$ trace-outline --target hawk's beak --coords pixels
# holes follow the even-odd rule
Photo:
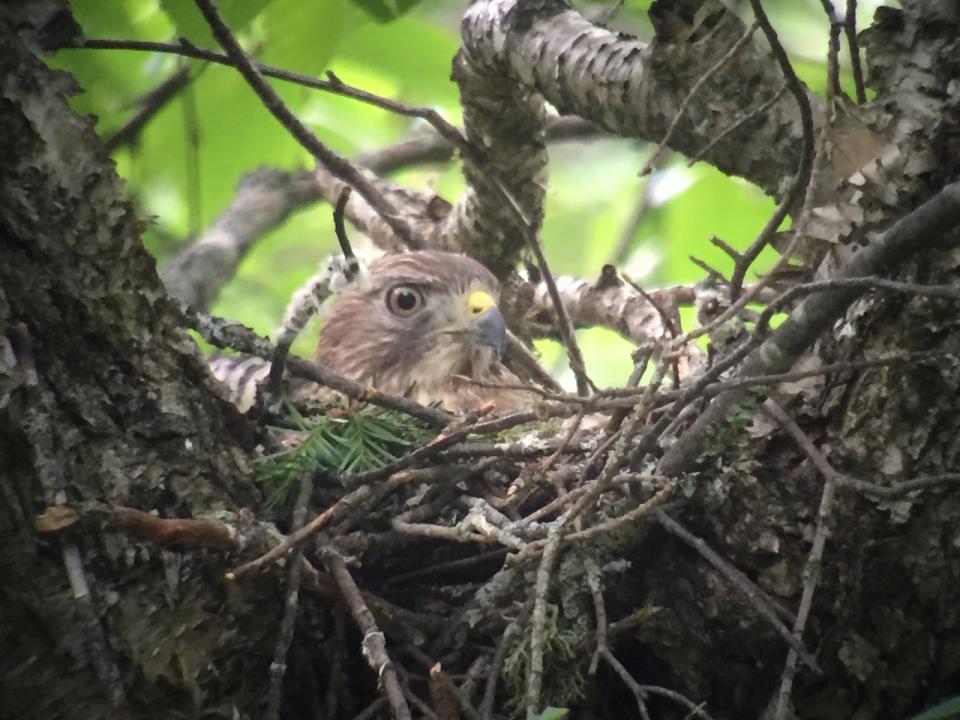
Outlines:
[[[467,332],[474,343],[493,348],[498,359],[502,357],[506,342],[506,327],[504,319],[493,299],[488,293],[481,291],[474,291],[469,297],[467,301],[469,311],[473,318],[467,327]]]

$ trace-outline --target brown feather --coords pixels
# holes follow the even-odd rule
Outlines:
[[[493,275],[480,264],[464,255],[433,251],[419,251],[379,256],[369,267],[369,287],[351,289],[340,294],[331,305],[319,339],[315,360],[339,373],[392,394],[407,394],[422,403],[440,403],[450,411],[461,412],[494,402],[500,411],[530,402],[529,393],[482,388],[454,377],[458,375],[479,381],[501,384],[519,384],[518,379],[502,365],[490,348],[473,346],[463,335],[444,333],[441,328],[466,304],[466,295],[475,290],[483,290],[497,300],[500,288]],[[408,318],[398,317],[387,308],[386,294],[397,285],[413,285],[423,292],[425,303],[423,310]]]

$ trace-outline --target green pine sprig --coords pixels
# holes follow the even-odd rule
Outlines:
[[[290,405],[289,412],[291,423],[296,429],[295,433],[302,436],[302,441],[288,449],[257,459],[256,478],[268,492],[267,507],[273,509],[289,504],[294,496],[299,477],[306,471],[324,471],[334,474],[356,473],[379,468],[395,460],[412,445],[428,440],[432,435],[429,429],[407,415],[371,405],[366,405],[342,415],[305,418]],[[290,429],[270,426],[267,430],[276,434],[292,434]]]

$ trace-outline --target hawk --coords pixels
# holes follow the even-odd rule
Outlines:
[[[498,410],[514,409],[528,399],[522,391],[484,387],[488,385],[516,385],[520,381],[501,362],[506,340],[506,324],[497,306],[499,286],[495,277],[484,267],[466,255],[436,251],[415,251],[380,256],[369,264],[369,282],[346,289],[337,296],[329,308],[315,355],[316,361],[342,375],[392,394],[406,395],[423,404],[439,404],[451,412],[464,412],[493,402]],[[210,362],[214,374],[231,388],[234,401],[244,409],[252,404],[257,382],[268,374],[268,367],[261,361],[224,358]]]

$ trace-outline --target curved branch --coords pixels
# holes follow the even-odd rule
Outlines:
[[[692,24],[679,17],[654,16],[658,36],[649,47],[635,39],[593,25],[561,0],[524,3],[514,0],[488,0],[472,4],[462,24],[463,46],[455,61],[454,76],[460,85],[467,138],[487,152],[485,169],[465,161],[465,172],[470,188],[451,213],[446,229],[447,235],[496,271],[510,266],[524,245],[518,233],[511,234],[508,213],[484,187],[483,171],[503,178],[529,218],[536,223],[542,217],[544,156],[542,138],[545,99],[563,114],[576,114],[624,137],[662,138],[686,99],[687,113],[674,129],[669,146],[692,156],[702,150],[742,108],[751,106],[755,96],[771,97],[780,85],[780,75],[765,49],[753,43],[742,48],[736,61],[687,101],[689,89],[744,33],[744,24],[715,0],[692,0]],[[784,192],[797,167],[802,130],[791,99],[780,99],[770,107],[763,124],[752,126],[750,144],[734,136],[709,148],[703,158],[728,174],[745,177],[771,193]],[[820,105],[811,99],[815,116],[822,113]]]

